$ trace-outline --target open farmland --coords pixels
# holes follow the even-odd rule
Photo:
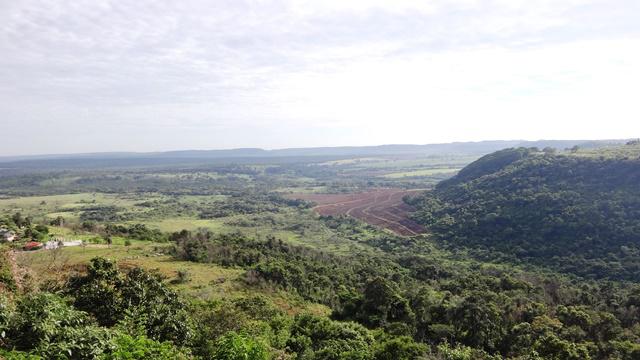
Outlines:
[[[414,236],[424,232],[424,228],[410,219],[408,215],[414,209],[403,201],[403,197],[417,194],[421,190],[387,189],[377,189],[369,191],[347,194],[291,194],[289,197],[310,201],[315,203],[314,211],[323,216],[336,215],[348,215],[366,222],[372,225],[388,229],[399,235],[406,236]]]

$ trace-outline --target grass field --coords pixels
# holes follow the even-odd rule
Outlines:
[[[364,162],[353,164],[353,167],[376,169],[408,169],[431,168],[454,167],[458,167],[460,168],[477,159],[475,156],[468,156],[446,157],[436,157],[414,158],[407,159],[401,158],[387,158],[382,161],[370,162]]]
[[[348,159],[329,161],[318,164],[321,165],[333,166],[340,165],[352,165],[369,164],[379,162],[383,162],[387,160],[383,158],[367,157],[363,157],[365,158],[360,158]]]
[[[184,217],[174,217],[170,218],[155,220],[148,220],[143,222],[152,228],[156,228],[164,232],[171,232],[180,231],[184,229],[192,231],[199,229],[207,229],[213,231],[223,231],[227,232],[232,230],[226,228],[224,224],[224,219],[201,219]],[[129,223],[135,223],[138,221],[132,221]]]
[[[396,172],[383,175],[384,178],[394,179],[398,179],[408,177],[415,177],[430,176],[440,174],[454,174],[461,169],[459,168],[431,168],[431,169],[409,170],[411,171]]]
[[[135,206],[142,201],[146,201],[166,199],[167,197],[162,195],[151,193],[142,195],[134,194],[116,194],[94,193],[79,193],[73,194],[42,196],[28,196],[4,199],[0,199],[0,211],[5,214],[10,214],[18,212],[37,218],[54,218],[58,216],[62,216],[69,220],[77,220],[80,212],[84,208],[97,205],[110,206],[116,206],[131,212],[136,212],[143,213],[146,209]]]

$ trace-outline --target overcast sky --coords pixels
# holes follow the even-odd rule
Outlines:
[[[640,0],[429,0],[199,1],[20,0],[0,2],[0,155],[110,151],[143,151],[253,147],[270,148],[401,143],[424,143],[493,139],[591,139],[640,137]]]

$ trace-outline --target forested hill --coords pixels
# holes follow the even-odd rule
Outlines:
[[[551,149],[517,148],[502,150],[483,157],[464,168],[458,175],[439,184],[435,190],[411,201],[418,208],[415,218],[427,226],[441,241],[452,246],[467,246],[476,254],[499,256],[511,261],[532,263],[587,277],[634,280],[640,282],[640,143],[631,142],[619,147],[596,150],[578,150],[557,153]]]

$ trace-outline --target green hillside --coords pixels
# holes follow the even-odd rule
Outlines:
[[[550,149],[522,148],[502,150],[483,157],[461,170],[458,175],[439,184],[435,189],[412,201],[419,210],[414,217],[424,224],[443,242],[452,245],[469,247],[479,254],[489,254],[515,261],[549,266],[559,270],[587,277],[634,280],[640,280],[640,160],[640,144],[630,143],[624,146],[595,150],[574,150],[558,153]]]

